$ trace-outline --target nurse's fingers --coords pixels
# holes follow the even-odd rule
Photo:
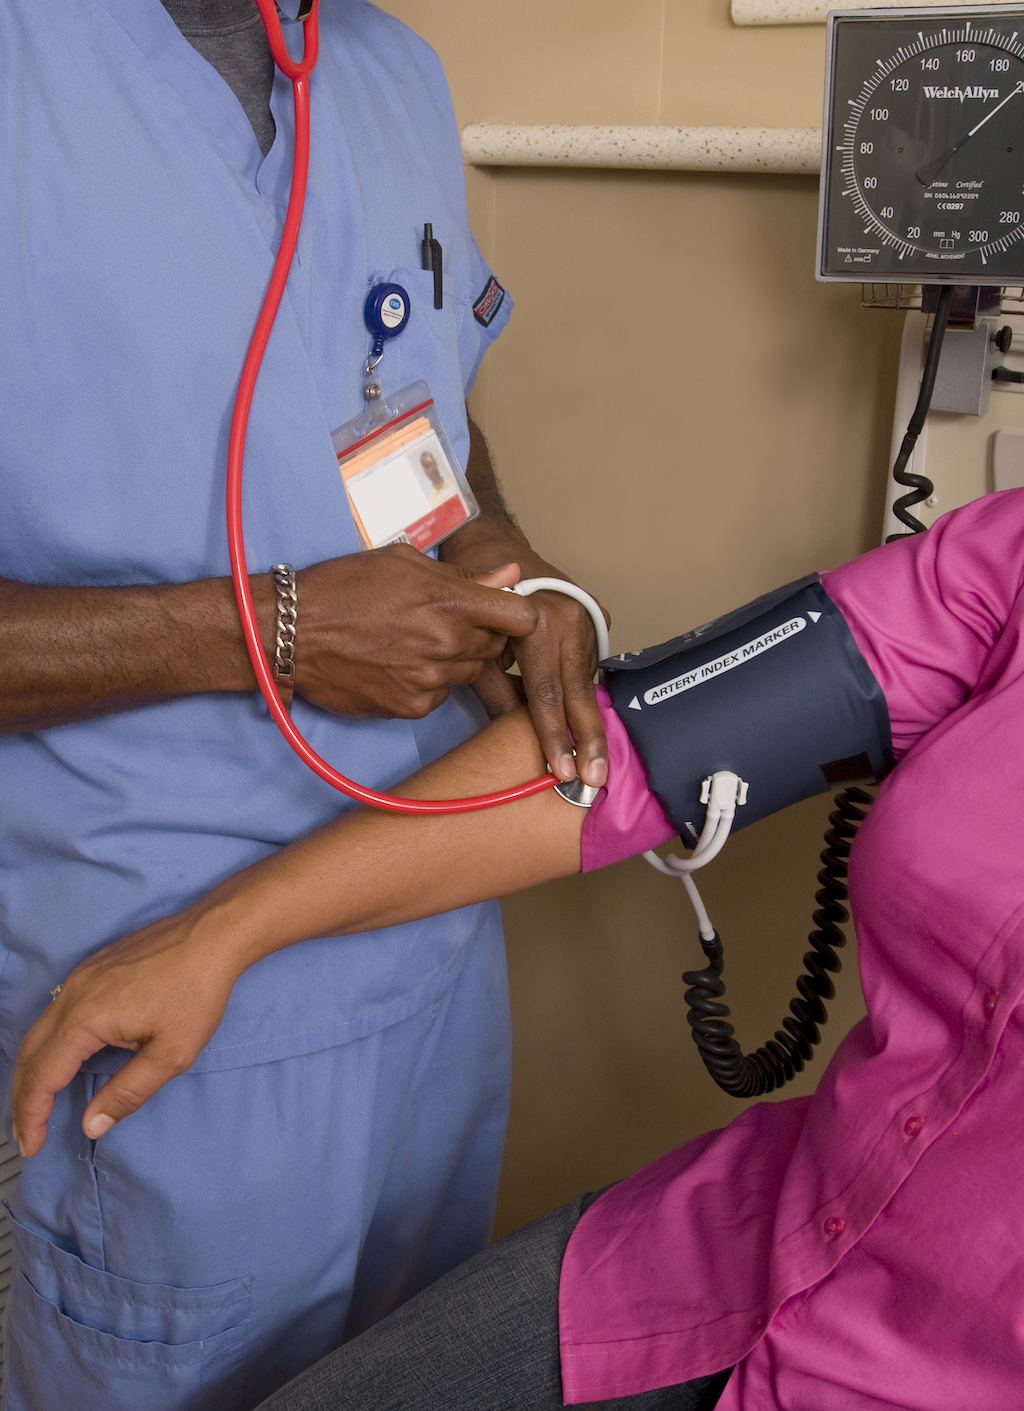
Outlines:
[[[541,592],[534,595],[542,616],[535,633],[514,643],[532,718],[546,758],[559,780],[569,780],[577,776],[594,787],[602,787],[607,781],[607,747],[598,709],[592,677],[596,666],[596,640],[589,614],[577,602],[560,594]]]
[[[408,692],[404,714],[406,718],[423,719],[445,703],[453,688],[471,686],[481,696],[482,702],[488,709],[488,703],[478,689],[481,678],[489,674],[492,668],[497,669],[493,661],[458,661],[433,665],[420,671],[418,690]],[[498,709],[489,715],[493,720],[497,715],[507,713],[507,709]]]
[[[447,690],[467,679],[454,673],[452,668],[501,656],[509,635],[527,636],[537,624],[538,613],[531,601],[505,590],[518,581],[520,570],[512,561],[477,577],[466,570],[430,559],[406,544],[313,565],[299,576],[299,600],[304,604],[296,657],[296,690],[312,703],[345,716],[415,718],[424,713],[423,691]]]
[[[453,631],[471,641],[478,640],[482,632],[499,644],[496,650],[480,654],[489,656],[500,655],[507,638],[526,636],[534,630],[539,620],[538,608],[530,599],[505,590],[517,581],[520,575],[518,565],[512,563],[490,573],[479,575],[444,564],[436,566],[452,575],[447,584],[447,593],[443,596],[439,593],[433,606],[438,619],[440,641]]]
[[[472,686],[491,721],[521,708],[525,700],[525,695],[521,688],[521,678],[513,677],[506,672],[499,661],[486,662]]]
[[[596,787],[601,787],[608,782],[608,747],[603,723],[597,701],[590,658],[583,658],[578,651],[571,649],[562,661],[562,682],[565,714],[575,746],[577,771],[583,781]]]

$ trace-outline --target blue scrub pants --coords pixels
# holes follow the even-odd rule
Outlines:
[[[6,1323],[7,1411],[248,1411],[283,1383],[487,1244],[507,1113],[509,1030],[503,953],[493,925],[474,943],[451,990],[401,1023],[335,1049],[230,1071],[191,1073],[175,1079],[141,1110],[94,1144],[81,1134],[81,1111],[105,1078],[83,1074],[60,1096],[44,1151],[27,1163],[11,1204],[15,1235],[15,1271]]]

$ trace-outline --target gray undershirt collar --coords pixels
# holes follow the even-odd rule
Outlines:
[[[262,155],[266,156],[273,144],[276,129],[269,105],[274,79],[274,66],[261,17],[254,0],[162,0],[163,5],[186,39],[218,71],[234,92],[253,127]]]
[[[187,38],[194,34],[221,33],[230,28],[261,20],[254,0],[161,0],[165,8]]]

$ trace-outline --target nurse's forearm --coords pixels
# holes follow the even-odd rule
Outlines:
[[[439,913],[579,871],[580,839],[585,813],[550,790],[498,809],[457,815],[407,816],[371,810],[355,811],[229,880],[195,908],[198,930],[209,933],[237,973],[273,951],[316,935],[341,935],[380,928]],[[498,722],[397,789],[405,797],[465,797],[510,786],[543,772],[544,762],[528,713],[523,709]]]
[[[0,652],[5,666],[0,676],[0,734],[40,729],[201,692],[254,690],[255,681],[242,641],[230,579],[222,578],[179,584],[123,587],[49,587],[0,579]],[[252,578],[260,621],[269,627],[273,614],[273,589],[268,574]]]
[[[515,584],[520,572],[511,558],[481,575],[439,562],[404,544],[344,556],[303,567],[297,574],[298,614],[294,688],[309,702],[341,716],[422,718],[442,703],[452,688],[469,684],[505,649],[508,638],[529,635],[537,627],[538,608],[520,597],[500,590]],[[229,578],[186,583],[116,588],[55,588],[0,579],[0,733],[41,729],[196,693],[252,691],[256,684],[242,637]],[[273,580],[263,573],[249,578],[265,654],[271,647],[276,610]]]

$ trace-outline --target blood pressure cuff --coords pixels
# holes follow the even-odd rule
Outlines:
[[[795,802],[859,779],[880,778],[894,765],[890,721],[883,692],[859,650],[844,617],[822,588],[815,574],[761,598],[717,620],[656,647],[603,661],[606,690],[647,772],[649,786],[684,840],[692,841],[700,834],[705,810],[699,799],[703,779],[718,770],[732,770],[749,785],[748,802],[736,812],[736,829]]]

